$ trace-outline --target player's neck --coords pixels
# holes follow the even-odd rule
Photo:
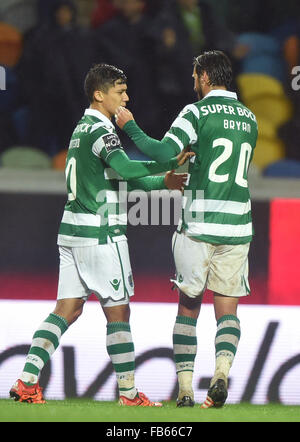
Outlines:
[[[224,86],[207,86],[205,89],[204,93],[204,97],[210,92],[214,90],[226,90],[228,89]]]
[[[112,117],[108,111],[101,105],[101,103],[94,102],[92,103],[91,103],[89,108],[92,109],[96,110],[100,112],[104,115],[110,120],[112,119]]]

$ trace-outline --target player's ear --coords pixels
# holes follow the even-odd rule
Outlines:
[[[97,90],[95,91],[94,92],[94,100],[97,102],[102,102],[103,100],[103,93],[101,91]]]
[[[209,85],[207,84],[211,84],[210,83],[209,77],[206,71],[204,71],[201,76],[201,80],[203,83]]]

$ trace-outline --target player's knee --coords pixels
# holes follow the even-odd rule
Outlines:
[[[125,305],[121,305],[114,307],[104,307],[103,310],[105,315],[108,322],[129,322],[130,318],[130,309],[129,304],[123,304]]]
[[[75,302],[77,303],[75,303],[70,300],[61,300],[57,302],[57,304],[54,313],[64,318],[67,322],[69,326],[76,321],[81,314],[83,310],[83,303]]]
[[[200,311],[201,306],[202,296],[194,297],[196,298],[191,298],[182,292],[180,292],[179,298],[178,311],[178,315],[184,316],[188,316],[197,319]]]
[[[197,308],[202,301],[202,293],[198,291],[192,290],[186,290],[184,293],[181,289],[179,292],[179,303],[189,308],[194,309],[192,308]]]
[[[76,321],[82,313],[83,309],[83,306],[81,306],[72,313],[71,322],[72,323]]]

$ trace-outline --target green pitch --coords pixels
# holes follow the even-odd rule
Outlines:
[[[63,400],[61,401],[50,400],[45,404],[33,404],[19,403],[9,399],[0,400],[0,422],[122,422],[225,422],[300,422],[300,406],[288,406],[277,404],[256,405],[248,404],[226,404],[222,409],[200,409],[199,403],[193,408],[187,408],[177,409],[175,402],[164,402],[163,408],[145,407],[120,407],[117,402],[103,402],[90,400],[76,399]]]

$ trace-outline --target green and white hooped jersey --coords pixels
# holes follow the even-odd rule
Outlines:
[[[184,192],[182,210],[182,216],[179,222],[178,231],[184,231],[190,236],[203,241],[216,244],[243,244],[251,241],[253,234],[250,195],[248,187],[247,175],[249,164],[252,158],[258,134],[256,116],[239,101],[235,93],[223,90],[213,90],[200,101],[186,106],[175,120],[164,138],[174,143],[182,149],[189,145],[196,154],[191,160],[189,166],[189,178]]]
[[[119,138],[111,121],[99,111],[87,108],[82,118],[78,123],[72,135],[67,156],[65,172],[67,184],[68,200],[65,206],[59,230],[57,244],[64,246],[88,246],[107,243],[109,241],[115,242],[126,239],[127,217],[126,210],[122,211],[122,204],[120,204],[119,185],[121,178],[114,170],[107,165],[106,161],[111,153],[117,149],[122,149]]]

